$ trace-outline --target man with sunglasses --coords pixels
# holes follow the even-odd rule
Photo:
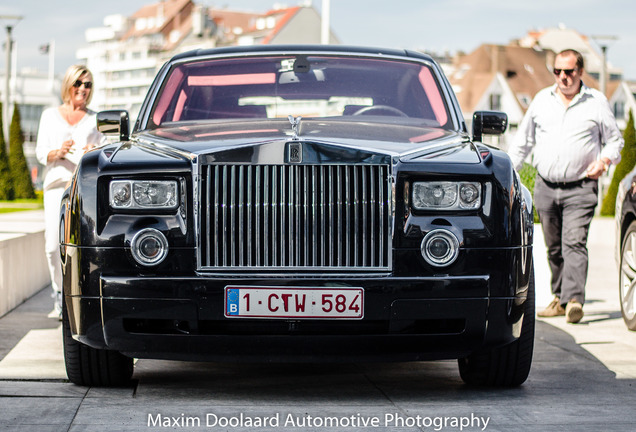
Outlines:
[[[555,298],[546,309],[537,314],[541,317],[565,316],[568,323],[578,323],[582,319],[588,266],[587,240],[589,228],[598,200],[598,179],[611,165],[619,162],[623,139],[606,97],[600,92],[585,85],[582,81],[584,62],[582,55],[577,51],[569,49],[561,52],[555,57],[553,71],[556,81],[555,85],[542,90],[535,96],[524,117],[509,149],[509,154],[517,169],[521,168],[525,158],[533,151],[532,164],[537,170],[534,193],[534,204],[540,219],[547,248],[549,266],[552,272],[551,287]]]

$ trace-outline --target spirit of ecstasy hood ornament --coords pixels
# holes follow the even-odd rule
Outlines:
[[[293,133],[292,140],[298,140],[299,138],[299,134],[300,122],[302,118],[301,116],[295,117],[291,116],[293,115],[288,115],[288,119],[291,124]]]

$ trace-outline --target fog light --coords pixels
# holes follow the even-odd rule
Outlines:
[[[450,265],[457,258],[459,249],[459,242],[456,236],[449,231],[441,229],[430,231],[426,236],[425,236],[421,244],[421,253],[426,262],[434,266],[439,267]]]
[[[138,232],[133,238],[131,244],[131,251],[134,258],[140,265],[150,266],[158,264],[164,260],[167,255],[168,249],[168,243],[166,237],[158,230],[150,228],[146,228]]]

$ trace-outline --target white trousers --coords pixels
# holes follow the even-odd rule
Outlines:
[[[62,292],[62,276],[59,243],[60,205],[65,188],[64,187],[50,189],[45,191],[43,196],[44,204],[45,226],[45,251],[48,262],[53,292],[53,296],[61,298],[58,294]]]

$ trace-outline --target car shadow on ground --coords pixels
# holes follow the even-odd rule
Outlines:
[[[456,361],[413,362],[405,363],[345,363],[341,364],[305,363],[276,364],[232,363],[203,363],[139,360],[133,377],[136,382],[135,398],[152,398],[169,396],[174,399],[188,401],[203,400],[225,404],[229,401],[250,401],[255,404],[280,404],[303,401],[309,404],[333,403],[339,400],[356,401],[363,404],[399,399],[419,400],[432,398],[437,401],[480,398],[485,396],[509,401],[542,398],[562,392],[568,395],[589,393],[591,388],[600,397],[614,397],[618,388],[629,388],[633,380],[617,380],[616,375],[576,342],[569,334],[545,322],[538,321],[537,326],[533,367],[526,383],[518,388],[476,388],[465,385],[460,378]]]

